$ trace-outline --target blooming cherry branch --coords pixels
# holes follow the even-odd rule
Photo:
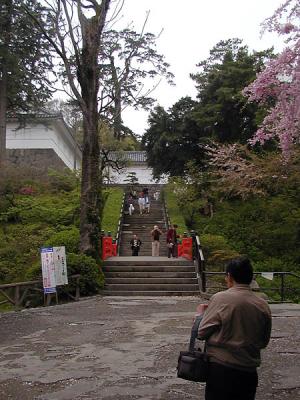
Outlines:
[[[274,15],[265,21],[263,29],[272,32],[276,32],[280,35],[285,35],[285,42],[287,46],[277,58],[269,62],[263,71],[258,74],[256,80],[243,90],[244,95],[248,97],[250,102],[257,102],[264,106],[269,104],[272,101],[273,106],[269,108],[267,114],[258,130],[254,136],[250,141],[251,144],[259,143],[263,144],[268,140],[274,138],[278,140],[281,149],[285,158],[289,158],[294,145],[299,144],[300,140],[300,4],[299,0],[287,0],[284,4],[275,11]]]

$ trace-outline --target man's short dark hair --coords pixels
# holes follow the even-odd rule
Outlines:
[[[235,282],[242,284],[250,284],[253,278],[253,269],[249,259],[246,257],[241,257],[232,260],[227,264],[226,269],[226,273],[228,274],[229,273],[232,278],[233,278]]]

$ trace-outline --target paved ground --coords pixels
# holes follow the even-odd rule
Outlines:
[[[176,366],[178,354],[187,345],[192,320],[196,306],[199,302],[199,298],[124,298],[94,297],[79,302],[45,308],[32,309],[0,315],[0,399],[41,400],[122,400],[164,400],[203,399],[203,385],[184,381],[176,378]],[[257,399],[262,400],[274,399],[283,400],[293,400],[300,399],[300,365],[299,361],[300,323],[300,305],[272,305],[274,321],[271,344],[263,355],[263,365],[259,372],[260,382]]]

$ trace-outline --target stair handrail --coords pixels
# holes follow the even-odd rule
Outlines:
[[[196,262],[196,271],[198,282],[200,292],[206,292],[206,272],[205,261],[203,252],[199,236],[198,237],[197,233],[192,231],[191,235],[193,239],[193,258]]]
[[[300,289],[296,287],[296,289],[292,289],[288,287],[286,287],[285,282],[285,277],[290,276],[300,280],[300,275],[295,273],[291,271],[254,271],[253,274],[256,278],[258,276],[262,276],[265,274],[271,274],[275,277],[279,277],[281,281],[280,286],[280,287],[274,286],[276,287],[265,287],[259,286],[258,290],[261,291],[267,291],[265,292],[271,291],[276,292],[274,291],[279,291],[281,302],[284,302],[285,300],[286,291],[288,290],[296,292],[296,291],[300,291]],[[226,275],[226,271],[206,271],[205,274],[209,276],[216,276],[220,275],[222,276]],[[255,291],[258,289],[254,288],[256,289],[251,289]],[[213,288],[213,289],[218,287],[210,287]],[[223,288],[226,288],[225,284]]]
[[[223,275],[227,274],[223,271],[206,271],[205,261],[200,240],[200,239],[196,232],[191,231],[191,235],[193,239],[193,257],[196,262],[196,270],[200,292],[205,294],[206,290],[206,275]],[[295,278],[300,281],[300,275],[292,271],[269,271],[265,272],[261,271],[254,271],[253,274],[255,276],[263,276],[263,274],[272,274],[274,277],[277,276],[279,277],[281,281],[279,290],[281,302],[285,302],[285,296],[287,288],[285,284],[285,277],[290,276]],[[279,289],[277,288],[260,287],[260,290],[271,291],[275,291]]]
[[[118,225],[116,237],[117,250],[117,254],[119,257],[120,250],[121,238],[122,228],[124,216],[124,209],[126,196],[126,192],[124,190],[122,202],[120,210],[119,220]]]

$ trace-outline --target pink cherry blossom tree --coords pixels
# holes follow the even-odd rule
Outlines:
[[[282,53],[268,63],[263,71],[258,74],[256,80],[244,89],[244,94],[249,97],[250,102],[257,102],[263,106],[267,107],[268,111],[260,127],[250,142],[254,144],[258,142],[263,144],[268,140],[273,138],[277,139],[284,157],[288,159],[295,145],[299,144],[300,140],[300,0],[287,0],[275,11],[274,15],[263,22],[263,32],[276,32],[280,35],[285,35],[284,39],[286,46]]]

